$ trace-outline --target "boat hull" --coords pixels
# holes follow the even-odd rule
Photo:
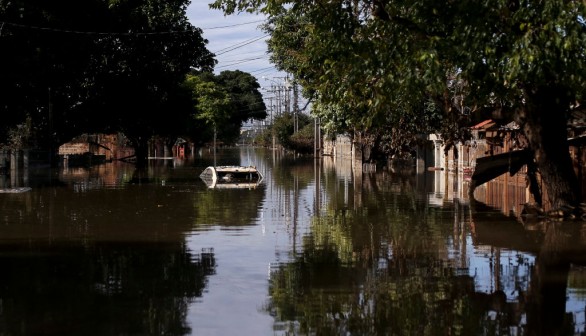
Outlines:
[[[210,188],[226,189],[233,188],[247,188],[249,189],[254,188],[260,184],[263,178],[262,174],[253,166],[209,166],[200,175],[200,177],[206,184]]]

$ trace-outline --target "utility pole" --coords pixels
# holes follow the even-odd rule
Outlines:
[[[298,94],[299,96],[298,87],[296,81],[293,81],[293,100],[294,120],[294,130],[295,134],[297,132],[299,127],[298,122],[298,115],[299,111],[298,102]]]
[[[284,83],[283,87],[285,92],[285,109],[286,113],[290,113],[291,112],[290,107],[290,103],[291,99],[290,98],[290,94],[291,84],[290,84],[288,76],[284,78]]]
[[[318,147],[318,133],[317,128],[318,130],[318,124],[317,117],[315,117],[314,120],[314,158],[315,160],[318,156],[317,157]]]
[[[273,77],[274,79],[268,78],[264,76],[262,78],[269,81],[273,83],[271,86],[271,92],[274,92],[276,101],[275,117],[279,116],[283,113],[291,114],[291,84],[288,76],[284,77]],[[297,102],[294,108],[294,132],[297,132],[298,128],[297,117]],[[276,135],[273,130],[273,148],[276,148]],[[279,82],[275,80],[282,80]],[[297,100],[296,96],[295,98],[296,102]]]
[[[273,112],[275,108],[275,107],[273,104],[273,97],[269,97],[270,115],[271,128],[272,142],[272,148],[275,149],[276,145],[276,136],[274,128],[274,119]]]
[[[216,124],[214,121],[214,126],[213,143],[213,154],[214,166],[215,168],[217,164],[216,159],[216,147],[217,133],[217,129]]]

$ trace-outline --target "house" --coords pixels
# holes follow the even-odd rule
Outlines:
[[[122,134],[84,134],[59,147],[58,154],[63,160],[65,165],[76,165],[97,164],[114,160],[121,160],[131,158],[134,154],[134,150],[130,145],[127,139]]]

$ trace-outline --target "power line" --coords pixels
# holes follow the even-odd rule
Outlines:
[[[14,27],[27,29],[32,30],[37,30],[58,33],[86,35],[114,36],[131,36],[154,35],[163,35],[186,34],[191,34],[195,32],[195,30],[173,30],[153,32],[108,32],[86,31],[75,30],[55,28],[27,25],[11,22],[4,21],[0,21],[2,27],[6,26],[10,26]]]
[[[239,44],[233,45],[235,46],[225,48],[220,50],[220,51],[213,53],[218,56],[234,50],[238,49],[247,45],[253,43],[269,36],[271,36],[268,34],[263,36],[262,36],[245,41]]]
[[[213,27],[202,28],[200,29],[206,30],[210,30],[228,28],[238,26],[246,25],[260,22],[264,22],[267,20],[256,20],[258,21],[253,21],[249,22],[236,24],[223,26]]]
[[[274,66],[270,66],[268,67],[267,67],[255,70],[251,72],[258,75],[270,72],[276,69],[275,68]]]
[[[228,63],[226,64],[237,62],[244,61],[242,60],[261,59],[268,60],[269,56],[265,53],[261,52],[255,50],[254,52],[244,53],[238,53],[238,55],[234,55],[234,57],[224,57],[222,63]]]
[[[253,57],[263,57],[268,58],[268,54],[264,51],[259,49],[255,49],[248,52],[240,52],[232,58],[226,57],[223,59],[226,61],[236,61],[240,59],[244,56]]]
[[[231,63],[226,65],[218,66],[215,67],[216,69],[229,67],[240,64],[245,63],[256,60],[263,59],[266,57],[255,57],[257,58],[253,58],[245,59]]]
[[[27,25],[4,21],[0,21],[2,28],[9,26],[26,29],[33,30],[62,33],[73,34],[88,35],[111,36],[131,36],[154,35],[164,35],[183,34],[187,34],[195,32],[195,30],[200,29],[194,26],[194,30],[175,30],[152,32],[108,32],[86,31],[73,30],[56,28],[44,27],[31,25]]]
[[[77,34],[104,35],[147,35],[170,34],[179,34],[190,33],[193,32],[189,30],[181,31],[177,31],[173,30],[156,32],[108,32],[86,31],[56,28],[38,26],[32,25],[28,25],[11,22],[4,21],[0,21],[1,26],[3,27],[6,25],[21,28],[46,31],[66,33]],[[245,25],[267,21],[265,20],[257,20],[248,22],[223,26],[200,28],[202,27],[193,27],[197,29],[210,30],[221,29]]]

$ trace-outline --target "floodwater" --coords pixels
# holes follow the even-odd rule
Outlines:
[[[582,222],[545,222],[535,219],[520,221],[514,213],[467,200],[464,184],[447,172],[414,174],[410,166],[379,169],[376,173],[355,174],[349,161],[327,157],[320,160],[288,156],[269,150],[244,147],[218,150],[216,164],[256,165],[265,178],[256,188],[209,189],[197,175],[215,160],[206,149],[191,159],[152,159],[148,171],[137,173],[132,165],[118,162],[87,168],[29,168],[20,178],[0,176],[0,187],[31,187],[31,191],[0,194],[0,335],[555,335],[572,335],[585,333],[586,277],[586,227]]]

